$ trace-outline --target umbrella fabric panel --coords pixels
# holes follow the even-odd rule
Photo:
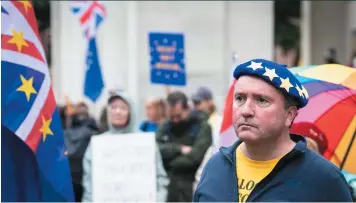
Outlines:
[[[356,114],[356,108],[350,108],[350,105],[355,105],[355,97],[349,97],[341,101],[336,105],[331,108],[316,121],[314,122],[316,126],[323,130],[325,136],[328,141],[328,149],[324,155],[326,159],[331,159],[332,154],[338,145],[341,139],[344,135],[346,130],[350,125],[352,120]]]
[[[348,108],[356,107],[355,105],[356,103],[355,97],[356,93],[356,91],[345,89],[347,90],[334,90],[326,92],[321,93],[315,96],[314,95],[312,99],[310,99],[306,107],[303,108],[299,110],[298,116],[296,118],[294,122],[296,123],[301,121],[314,122],[322,115],[328,111],[332,106],[336,105],[339,101],[350,97],[351,99],[354,103],[346,103],[350,105]],[[343,114],[343,112],[339,112],[339,116]],[[347,108],[346,111],[350,111]]]
[[[342,84],[352,89],[356,89],[356,81],[351,79],[355,77],[356,71],[356,70],[345,66],[332,64],[334,65],[326,64],[328,65],[322,65],[311,68],[306,69],[297,73],[298,75],[311,78],[328,82],[336,84]]]
[[[316,67],[315,65],[308,65],[306,66],[302,66],[290,68],[288,69],[294,74],[296,74],[303,71]]]
[[[341,85],[335,84],[330,83],[321,81],[315,81],[311,82],[305,83],[303,85],[307,90],[310,98],[317,94],[333,90],[343,90],[347,89],[350,90],[346,87]]]
[[[296,77],[302,85],[306,83],[314,82],[319,81],[321,80],[318,80],[311,78],[298,75],[296,75]]]
[[[356,91],[356,72],[352,74],[342,83],[343,85],[352,89],[355,89]]]
[[[339,167],[343,159],[351,140],[356,128],[356,115],[355,115],[352,120],[344,135],[340,141],[335,151],[335,154],[331,157],[330,161],[332,162]],[[352,146],[348,156],[345,163],[343,170],[344,170],[350,173],[356,174],[356,140],[355,140]]]

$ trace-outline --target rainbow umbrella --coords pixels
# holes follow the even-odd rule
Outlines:
[[[291,129],[291,132],[305,135],[314,139],[318,143],[322,155],[343,170],[344,174],[349,176],[355,179],[356,175],[356,142],[355,138],[356,122],[356,69],[336,64],[328,64],[324,65],[290,68],[308,92],[309,96],[309,102],[307,106],[299,110],[298,114]]]

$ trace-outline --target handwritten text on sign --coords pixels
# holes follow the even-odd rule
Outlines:
[[[93,201],[104,202],[154,202],[156,198],[156,163],[155,148],[156,146],[154,133],[138,133],[136,134],[114,135],[109,135],[93,137],[91,142],[92,148],[92,169]]]

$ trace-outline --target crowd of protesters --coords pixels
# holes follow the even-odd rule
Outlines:
[[[92,186],[91,153],[90,140],[92,136],[98,136],[106,134],[115,135],[136,132],[154,132],[156,136],[157,150],[156,149],[157,201],[162,202],[190,202],[202,175],[203,168],[211,157],[219,150],[220,144],[219,140],[222,117],[217,111],[212,91],[206,87],[200,87],[190,96],[181,91],[174,91],[169,93],[166,98],[147,98],[144,104],[147,117],[136,126],[132,125],[135,115],[132,114],[132,102],[126,93],[122,91],[111,91],[107,101],[107,105],[103,107],[101,114],[97,119],[90,115],[88,106],[83,102],[70,106],[59,107],[71,171],[73,188],[76,202],[92,202]],[[319,155],[321,150],[316,141],[310,138],[306,138],[307,147]]]

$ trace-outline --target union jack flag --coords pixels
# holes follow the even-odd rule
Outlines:
[[[105,18],[106,14],[106,10],[104,6],[101,2],[97,1],[70,1],[70,6],[72,11],[78,18],[81,26],[84,31],[84,35],[88,40],[88,47],[87,51],[86,64],[87,68],[84,85],[84,94],[90,99],[95,102],[99,97],[104,87],[104,82],[103,77],[101,71],[99,59],[97,52],[96,38],[96,34],[99,26]]]
[[[1,106],[2,116],[1,120],[2,128],[6,132],[1,134],[2,144],[2,201],[74,201],[70,172],[64,141],[60,118],[51,85],[51,79],[43,48],[40,39],[33,7],[31,1],[1,1],[1,57]]]
[[[97,29],[106,16],[106,10],[104,6],[101,2],[97,1],[71,1],[70,3],[71,9],[75,16],[79,17],[80,24],[84,31],[85,35],[88,39],[95,37]]]

